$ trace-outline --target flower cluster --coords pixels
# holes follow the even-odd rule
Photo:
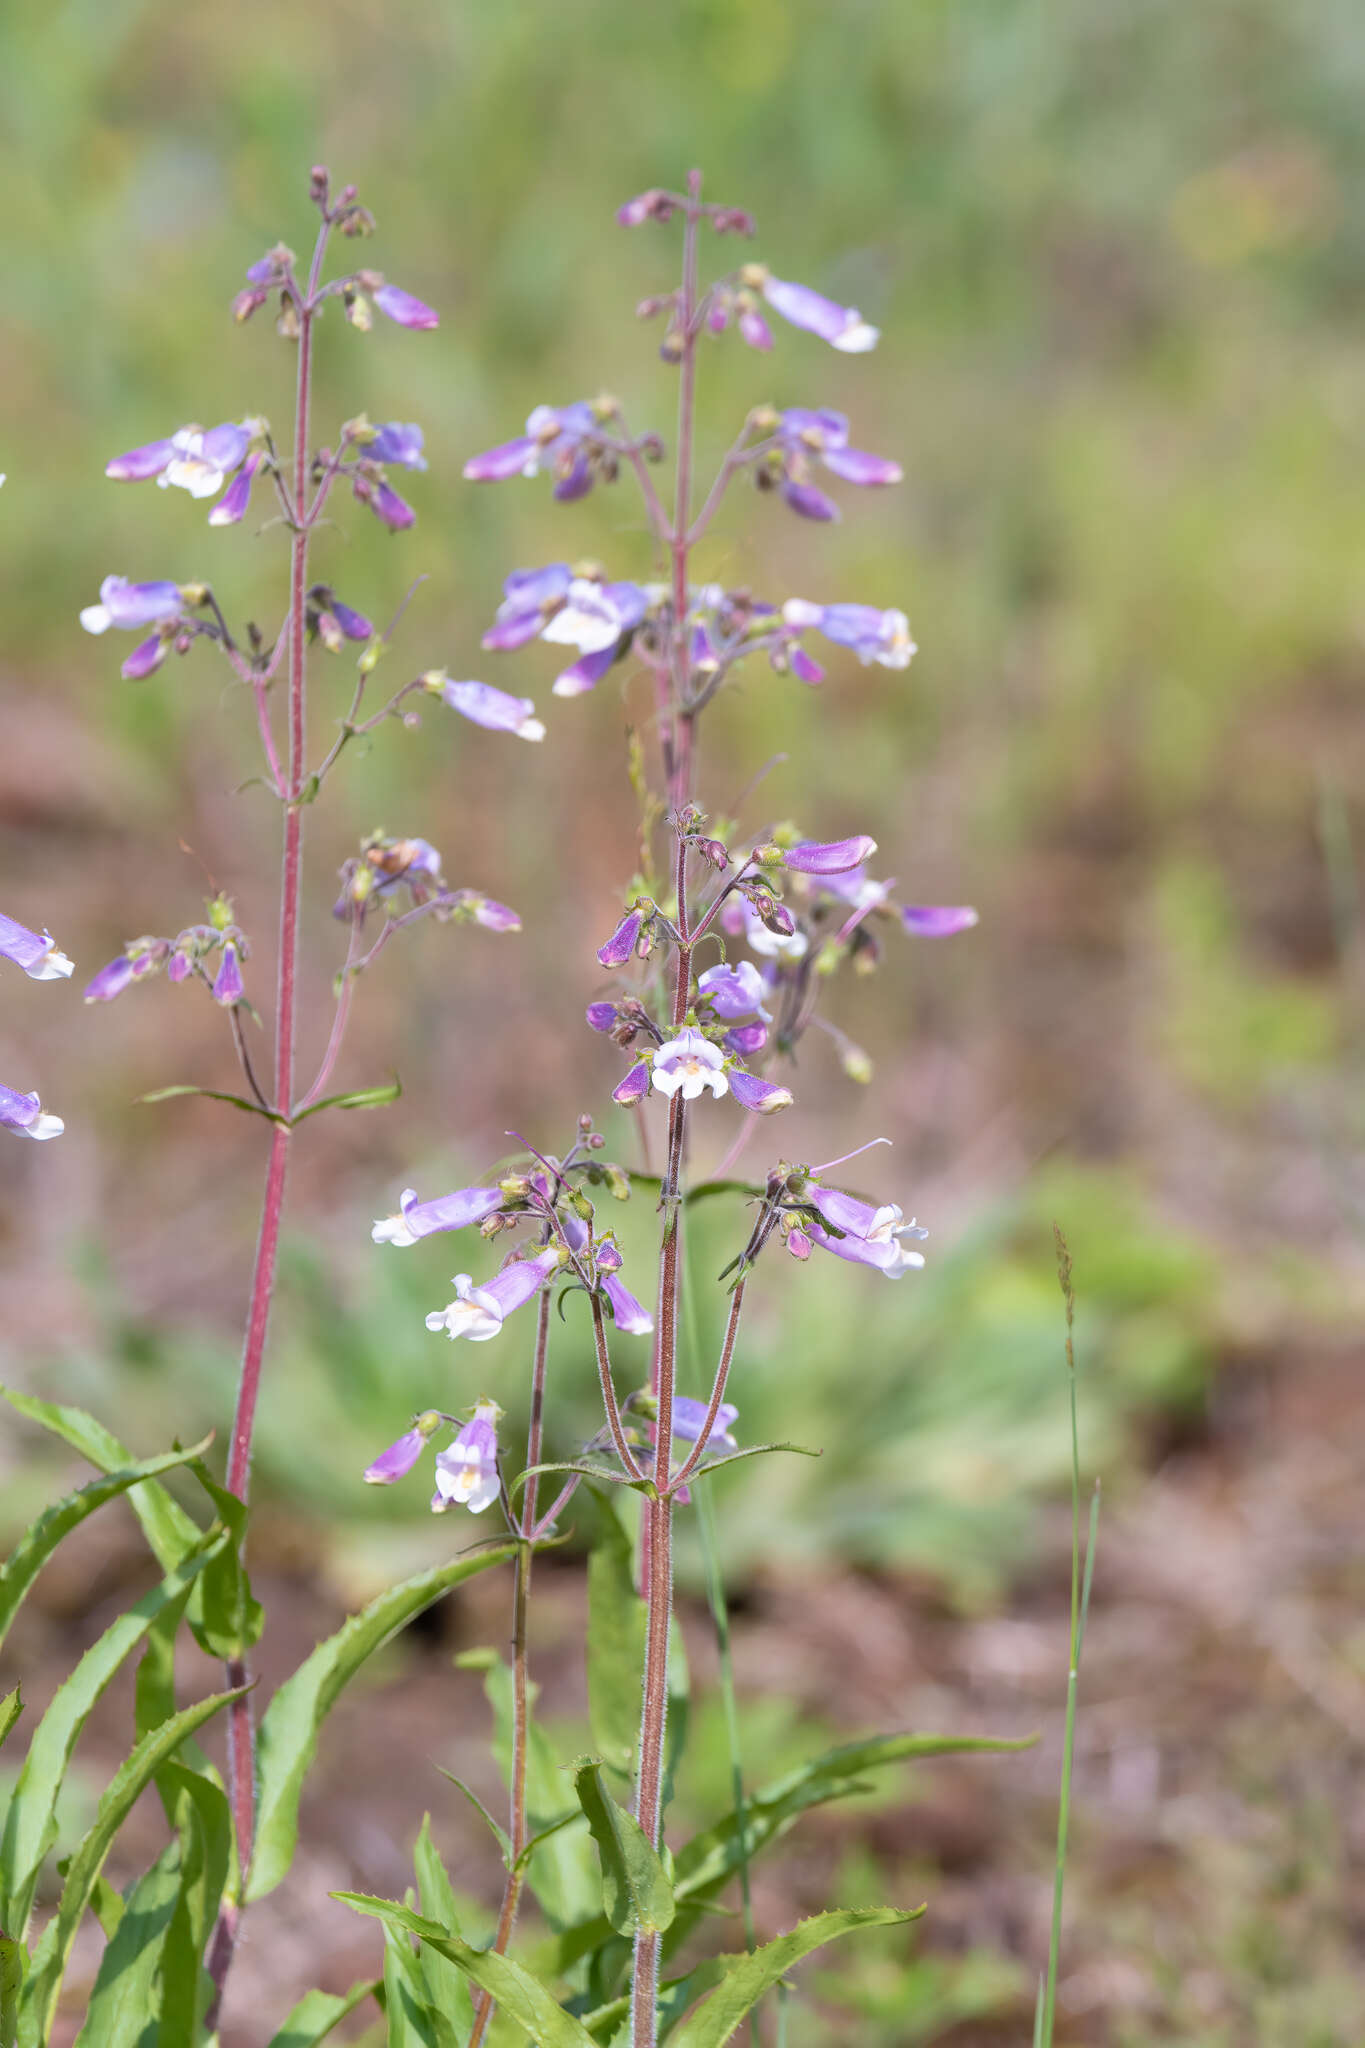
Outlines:
[[[251,950],[245,933],[234,921],[230,899],[219,894],[206,905],[206,921],[185,927],[173,939],[145,935],[131,941],[89,981],[83,993],[86,1004],[111,1001],[137,982],[150,979],[163,970],[173,984],[195,978],[208,988],[215,1002],[227,1009],[245,1001],[241,964]]]
[[[39,981],[70,978],[74,963],[59,949],[49,933],[38,934],[0,912],[0,955],[21,969],[28,978]],[[63,1118],[43,1110],[37,1093],[23,1093],[0,1083],[0,1125],[29,1138],[42,1141],[61,1135],[64,1128]]]

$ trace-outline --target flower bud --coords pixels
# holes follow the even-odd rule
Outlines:
[[[730,856],[727,850],[719,840],[702,838],[696,841],[696,849],[709,864],[719,872],[723,872],[730,866]]]
[[[641,1061],[635,1065],[613,1091],[612,1099],[622,1106],[634,1106],[649,1092],[651,1068],[647,1062]]]
[[[244,324],[266,301],[269,295],[267,290],[257,287],[247,287],[236,294],[232,302],[232,317],[237,324]]]

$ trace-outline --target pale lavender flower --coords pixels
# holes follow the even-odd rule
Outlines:
[[[623,965],[633,953],[642,928],[644,914],[641,909],[632,907],[623,917],[610,938],[597,951],[597,957],[602,967],[615,967]]]
[[[20,1093],[0,1084],[0,1124],[30,1139],[44,1141],[60,1135],[64,1128],[63,1119],[55,1114],[42,1112],[39,1095]]]
[[[614,644],[586,654],[557,676],[552,686],[553,693],[562,697],[576,696],[591,691],[602,678],[620,658],[621,652],[620,646]]]
[[[529,741],[541,741],[545,735],[545,725],[535,717],[533,700],[515,697],[497,688],[478,681],[458,681],[436,674],[426,678],[427,687],[440,696],[445,704],[470,721],[490,730],[509,732]]]
[[[163,632],[158,632],[141,641],[121,665],[120,674],[125,680],[140,680],[153,673],[162,666],[170,651],[171,639]]]
[[[242,1000],[244,989],[237,946],[229,939],[223,946],[222,959],[212,989],[213,1000],[225,1007],[232,1007]]]
[[[952,935],[975,926],[979,920],[977,911],[969,906],[901,906],[900,913],[904,929],[913,936],[939,937]]]
[[[615,1326],[626,1334],[649,1334],[654,1328],[653,1318],[647,1309],[630,1291],[615,1273],[607,1272],[602,1276],[601,1285],[610,1305]]]
[[[68,977],[72,974],[74,963],[58,949],[49,933],[37,934],[0,912],[0,953],[20,968],[30,978],[40,981]]]
[[[509,907],[484,896],[468,899],[471,903],[475,921],[485,928],[501,933],[521,931],[522,921],[518,913]]]
[[[724,1054],[695,1028],[685,1027],[677,1036],[658,1047],[650,1070],[653,1089],[669,1097],[680,1091],[684,1101],[695,1100],[708,1087],[716,1100],[726,1093],[730,1084],[726,1073]]]
[[[539,636],[550,615],[565,602],[574,579],[568,564],[556,563],[537,570],[514,571],[504,582],[504,600],[499,606],[493,627],[483,636],[482,645],[487,650],[512,650]]]
[[[822,877],[840,875],[858,868],[876,852],[876,842],[866,835],[856,835],[837,842],[816,842],[804,841],[781,851],[781,865],[793,871]]]
[[[102,580],[99,604],[83,608],[79,620],[87,632],[99,636],[112,627],[119,630],[136,630],[145,626],[170,621],[183,613],[187,601],[180,585],[167,581],[134,584],[124,577],[112,575]]]
[[[753,266],[746,279],[750,277],[769,305],[790,324],[815,334],[841,352],[862,353],[874,348],[880,332],[864,321],[856,309],[841,306],[808,287],[779,279],[760,266]]]
[[[791,599],[781,608],[784,622],[799,632],[810,629],[821,631],[825,637],[856,652],[864,665],[874,661],[890,668],[906,668],[917,649],[911,638],[906,614],[898,610],[880,610],[871,606],[852,604],[817,605],[800,599]]]
[[[374,628],[370,619],[347,605],[329,593],[325,608],[342,636],[356,642],[367,641],[373,637]]]
[[[429,467],[423,454],[424,434],[419,424],[391,422],[378,426],[365,451],[370,459],[418,471],[424,471]]]
[[[771,331],[766,321],[756,307],[741,304],[737,316],[737,327],[743,341],[750,347],[762,352],[770,351],[774,345]]]
[[[168,437],[138,447],[107,462],[105,474],[108,478],[121,481],[144,481],[160,476],[176,456],[177,450],[172,439]]]
[[[405,1189],[400,1196],[400,1213],[374,1222],[371,1240],[408,1248],[426,1235],[468,1227],[501,1210],[506,1199],[498,1186],[472,1186],[423,1203],[418,1202],[415,1189]]]
[[[666,221],[673,215],[674,204],[668,194],[658,188],[652,188],[623,204],[618,210],[616,218],[619,224],[626,227],[638,226],[649,220]]]
[[[675,1437],[694,1443],[699,1440],[706,1421],[709,1403],[675,1393],[672,1405],[672,1432]],[[715,1448],[733,1452],[739,1448],[730,1432],[731,1425],[737,1420],[739,1411],[735,1405],[722,1401],[718,1406],[711,1433],[708,1439],[708,1449]]]
[[[742,1058],[751,1057],[765,1048],[768,1038],[768,1031],[765,1023],[759,1022],[753,1024],[736,1026],[727,1031],[722,1040],[723,1050]]]
[[[900,1242],[902,1236],[924,1237],[928,1234],[913,1221],[909,1224],[886,1226],[884,1236],[866,1237],[850,1232],[840,1236],[832,1236],[820,1225],[812,1222],[805,1226],[811,1241],[843,1260],[872,1267],[891,1279],[901,1278],[906,1271],[924,1267],[923,1254],[907,1250]]]
[[[414,1419],[413,1427],[386,1449],[364,1472],[365,1482],[373,1484],[391,1484],[411,1471],[420,1458],[432,1435],[440,1428],[443,1419],[437,1411],[427,1411]]]
[[[439,325],[439,316],[435,311],[406,290],[391,284],[382,284],[373,292],[374,303],[387,318],[399,325],[416,330],[433,330]]]
[[[431,1504],[437,1513],[458,1505],[480,1514],[500,1496],[496,1427],[503,1413],[494,1402],[482,1399],[476,1403],[472,1419],[462,1427],[452,1444],[436,1455],[436,1492]]]
[[[154,943],[142,942],[144,950],[121,954],[98,971],[83,991],[83,1000],[87,1003],[113,1000],[133,982],[155,971],[170,950],[163,940]]]
[[[710,999],[714,1013],[718,1018],[729,1021],[756,1016],[764,1022],[770,1021],[770,1014],[762,1005],[768,987],[751,961],[719,964],[704,971],[697,979],[698,992]]]
[[[643,619],[650,603],[646,592],[631,582],[605,584],[577,576],[569,585],[564,604],[551,613],[540,633],[547,643],[573,645],[587,655],[616,645],[626,633],[633,631]]]
[[[803,1263],[809,1260],[813,1247],[812,1240],[808,1233],[798,1226],[794,1226],[785,1236],[785,1248],[791,1256]]]
[[[195,425],[184,426],[169,437],[141,446],[111,460],[106,466],[106,476],[119,481],[143,481],[155,477],[161,487],[181,487],[197,498],[214,496],[246,459],[252,439],[263,430],[264,423],[254,418],[241,422],[226,422],[207,430]]]
[[[254,478],[263,459],[260,451],[249,455],[221,498],[208,515],[209,525],[220,526],[240,522],[248,508]]]
[[[788,507],[799,516],[817,522],[837,522],[842,516],[836,503],[817,487],[787,475],[780,486],[781,494]]]
[[[557,478],[554,496],[564,502],[584,496],[592,488],[593,471],[584,449],[598,433],[598,419],[593,406],[584,400],[561,407],[537,406],[527,418],[525,435],[476,455],[465,464],[463,474],[471,481],[499,481],[521,476],[532,477],[547,469]]]
[[[630,1107],[639,1103],[648,1092],[650,1083],[650,1064],[642,1061],[636,1063],[612,1092],[612,1098],[618,1105]]]
[[[727,1077],[731,1093],[743,1109],[753,1114],[770,1115],[792,1105],[794,1098],[790,1090],[778,1084],[768,1082],[739,1067],[729,1069]]]
[[[845,481],[862,486],[881,487],[901,482],[903,474],[900,464],[848,446],[848,418],[839,412],[824,409],[790,408],[779,415],[775,433],[784,453],[795,463],[811,457]]]
[[[588,1005],[586,1012],[586,1020],[594,1031],[601,1033],[609,1033],[615,1029],[617,1021],[617,1005],[611,1002],[599,1002]]]
[[[427,1315],[426,1326],[431,1330],[445,1330],[452,1340],[464,1336],[475,1342],[487,1341],[497,1336],[506,1317],[529,1301],[560,1267],[565,1256],[560,1247],[552,1246],[532,1257],[505,1267],[494,1279],[476,1288],[467,1273],[454,1276],[457,1298],[444,1309]]]

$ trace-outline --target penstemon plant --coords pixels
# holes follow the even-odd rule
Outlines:
[[[586,1113],[558,1153],[526,1142],[483,1182],[431,1200],[410,1189],[372,1231],[376,1244],[404,1248],[457,1229],[512,1248],[485,1278],[461,1272],[428,1329],[483,1344],[527,1309],[531,1398],[524,1456],[510,1457],[489,1395],[423,1411],[366,1470],[370,1484],[400,1482],[434,1452],[434,1511],[495,1512],[501,1532],[382,1593],[314,1650],[252,1721],[249,1658],[263,1623],[243,1565],[252,1446],[293,1132],[319,1109],[383,1102],[391,1087],[328,1096],[358,977],[403,928],[426,917],[515,931],[516,914],[473,888],[450,888],[427,841],[371,834],[344,867],[334,913],[346,933],[333,1014],[307,1086],[295,1082],[304,818],[351,741],[433,695],[478,726],[535,741],[545,733],[531,700],[429,669],[371,708],[368,680],[392,641],[311,572],[310,545],[332,490],[342,487],[393,531],[414,523],[388,472],[425,467],[417,426],[350,419],[330,446],[311,446],[310,391],[316,324],[329,302],[363,331],[377,310],[410,330],[435,327],[436,314],[370,269],[324,275],[332,240],[369,233],[370,215],[319,168],[311,183],[321,227],[306,270],[281,245],[252,267],[234,310],[242,322],[274,300],[279,331],[299,352],[293,447],[282,453],[264,419],[184,429],[112,461],[108,474],[216,497],[210,524],[242,520],[255,489],[269,493],[290,547],[280,630],[233,632],[208,583],[106,581],[83,625],[144,632],[123,673],[135,679],[208,640],[252,694],[269,788],[284,814],[273,1072],[264,1080],[249,1055],[248,938],[225,895],[174,936],[136,938],[88,984],[98,1003],[155,974],[198,983],[227,1016],[245,1093],[178,1084],[158,1094],[208,1093],[269,1120],[270,1151],[234,1424],[222,1481],[205,1464],[208,1441],[139,1461],[90,1415],[11,1392],[13,1406],[81,1452],[101,1475],[54,1506],[24,1537],[0,1578],[0,1637],[59,1540],[110,1498],[127,1496],[165,1576],[84,1655],[31,1737],[0,1842],[0,2048],[39,2048],[50,2039],[77,1928],[91,1907],[107,1936],[80,2040],[104,2048],[145,2048],[150,2013],[163,2044],[213,2042],[245,1911],[286,1877],[298,1838],[300,1797],[327,1713],[370,1656],[423,1609],[478,1572],[511,1565],[511,1663],[478,1651],[509,1794],[505,1829],[468,1794],[497,1838],[506,1873],[489,1940],[468,1940],[427,1817],[413,1851],[418,1904],[337,1894],[383,1924],[384,1972],[342,1994],[310,1992],[273,2036],[272,2048],[310,2048],[371,1997],[392,2048],[537,2042],[548,2048],[719,2048],[804,1955],[859,1928],[903,1925],[916,1909],[832,1909],[759,1946],[749,1910],[748,1865],[807,1809],[862,1789],[868,1773],[908,1757],[1018,1746],[993,1739],[894,1732],[849,1743],[748,1794],[735,1757],[735,1805],[684,1843],[668,1843],[664,1824],[686,1729],[687,1678],[673,1602],[674,1519],[723,1466],[798,1446],[744,1444],[737,1354],[747,1288],[760,1257],[826,1255],[892,1280],[923,1265],[921,1226],[836,1175],[867,1143],[820,1165],[776,1157],[750,1179],[735,1177],[742,1153],[794,1099],[787,1075],[811,1026],[830,1034],[848,1076],[867,1080],[867,1058],[820,1009],[835,974],[876,966],[886,929],[943,938],[975,923],[971,909],[903,904],[867,872],[876,844],[863,832],[820,840],[783,821],[709,815],[698,793],[702,716],[745,660],[813,686],[823,679],[810,637],[895,671],[915,653],[904,613],[852,602],[768,601],[694,577],[695,550],[743,480],[810,521],[839,516],[816,474],[870,489],[899,480],[895,462],[850,446],[847,421],[832,410],[753,408],[704,493],[695,482],[696,375],[705,338],[733,333],[761,355],[774,347],[769,314],[847,354],[865,353],[879,337],[857,312],[750,261],[703,285],[703,236],[751,237],[747,214],[703,201],[696,172],[682,194],[651,190],[620,209],[621,225],[682,223],[681,283],[639,308],[665,325],[659,353],[680,387],[671,492],[661,437],[633,429],[614,398],[535,409],[521,435],[468,461],[471,482],[547,475],[561,503],[629,475],[642,496],[653,557],[639,583],[566,561],[511,574],[483,646],[509,652],[539,639],[574,653],[553,693],[583,696],[613,673],[649,689],[658,767],[632,731],[626,755],[642,809],[637,876],[603,945],[585,1023],[626,1057],[611,1099],[632,1113],[645,1167],[608,1161],[605,1135]],[[533,1561],[590,1495],[595,1536],[588,1571],[587,1673],[595,1751],[563,1771],[534,1712],[530,1622]],[[58,1902],[35,1944],[28,1933],[67,1761],[91,1708],[124,1660],[137,1654],[136,1742],[66,1864]],[[691,1203],[706,1194],[734,1199],[734,1255],[715,1283],[724,1329],[704,1399],[681,1392],[678,1368],[703,1284],[687,1254]],[[550,1364],[555,1315],[584,1297],[602,1397],[602,1423],[585,1444],[554,1441]],[[158,1788],[171,1836],[154,1866],[117,1895],[101,1871],[123,1820],[146,1785]],[[306,702],[309,652],[357,653],[350,707],[314,760]],[[657,1266],[646,1304],[628,1283],[610,1206],[641,1192],[658,1206]],[[224,1691],[179,1707],[175,1648],[183,1626],[227,1667]],[[699,1956],[688,1945],[738,1878],[745,1902],[745,1950]],[[0,921],[0,950],[39,976],[70,972],[49,941]],[[225,1783],[194,1740],[219,1711],[228,1723]],[[197,1484],[207,1512],[196,1519],[162,1483],[179,1469]],[[36,1097],[3,1119],[42,1137]],[[548,1935],[529,1939],[520,1914],[529,1893]],[[705,1179],[690,1164],[703,1146],[724,1156]],[[0,1741],[21,1710],[17,1690],[0,1707]]]

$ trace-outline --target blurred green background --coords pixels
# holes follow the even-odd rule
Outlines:
[[[1362,764],[1365,377],[1361,376],[1365,39],[1349,6],[889,0],[459,5],[273,5],[6,7],[0,160],[6,198],[0,365],[4,905],[77,956],[74,989],[6,981],[2,1072],[67,1117],[60,1146],[6,1148],[7,1375],[90,1405],[140,1446],[227,1417],[262,1159],[260,1127],[205,1103],[134,1104],[169,1080],[234,1085],[211,1006],[161,984],[85,1011],[79,982],[137,932],[174,932],[221,885],[256,939],[249,986],[270,989],[276,820],[254,774],[250,709],[203,649],[136,686],[76,621],[106,573],[212,579],[231,617],[280,613],[281,533],[209,530],[184,496],[104,482],[107,457],[182,424],[266,412],[287,441],[292,357],[264,317],[238,330],[226,310],[246,266],[276,239],[308,246],[307,167],[357,183],[380,228],[363,257],[441,309],[437,334],[322,328],[316,432],[358,412],[424,424],[431,472],[411,482],[419,526],[397,540],[340,500],[315,572],[378,617],[422,574],[391,668],[441,664],[538,698],[550,735],[535,749],[435,715],[351,753],[310,822],[306,983],[319,1045],[336,961],[331,871],[372,825],[433,839],[450,875],[519,906],[522,936],[421,929],[362,990],[339,1086],[403,1076],[396,1108],[312,1124],[300,1145],[258,1484],[340,1599],[445,1540],[416,1497],[364,1494],[354,1473],[415,1406],[492,1391],[516,1412],[515,1357],[448,1356],[420,1325],[464,1251],[375,1252],[367,1228],[408,1182],[432,1194],[486,1170],[514,1124],[548,1145],[608,1096],[615,1058],[579,1021],[634,853],[617,688],[559,703],[550,650],[486,657],[477,645],[510,568],[588,554],[644,577],[650,548],[627,486],[558,508],[542,482],[475,488],[459,478],[466,455],[517,431],[530,406],[615,390],[633,421],[671,433],[673,386],[633,305],[673,282],[677,230],[615,228],[619,200],[701,164],[709,193],[754,211],[761,259],[860,308],[884,330],[876,355],[847,359],[786,328],[761,360],[726,339],[702,364],[701,444],[718,453],[750,403],[835,405],[907,474],[894,494],[846,493],[838,529],[804,527],[772,500],[731,499],[701,569],[765,593],[903,605],[922,651],[904,675],[836,659],[820,693],[755,671],[714,714],[700,782],[717,809],[778,749],[767,801],[820,837],[868,828],[911,900],[977,903],[980,929],[945,945],[894,946],[879,977],[837,990],[833,1014],[878,1064],[864,1092],[813,1046],[780,1145],[817,1158],[885,1132],[863,1181],[931,1226],[928,1273],[896,1289],[840,1268],[763,1276],[736,1389],[746,1433],[823,1445],[821,1464],[771,1462],[725,1485],[721,1538],[735,1583],[792,1571],[909,1573],[954,1615],[989,1615],[1045,1563],[1067,1444],[1051,1219],[1069,1232],[1080,1294],[1084,1459],[1136,1513],[1171,1455],[1211,1457],[1244,1386],[1349,1354],[1361,1304],[1360,961],[1353,834]],[[1095,2033],[1094,2039],[1307,2039],[1300,2007],[1235,2006],[1234,2030],[1163,1991],[1171,2033]],[[565,1337],[561,1444],[593,1425],[586,1356],[577,1330]],[[25,1438],[2,1453],[16,1518],[54,1476]],[[319,743],[350,692],[347,665],[319,654],[312,694]],[[740,1223],[708,1216],[697,1271],[723,1265]],[[1246,1469],[1271,1487],[1287,1444],[1264,1427]]]

